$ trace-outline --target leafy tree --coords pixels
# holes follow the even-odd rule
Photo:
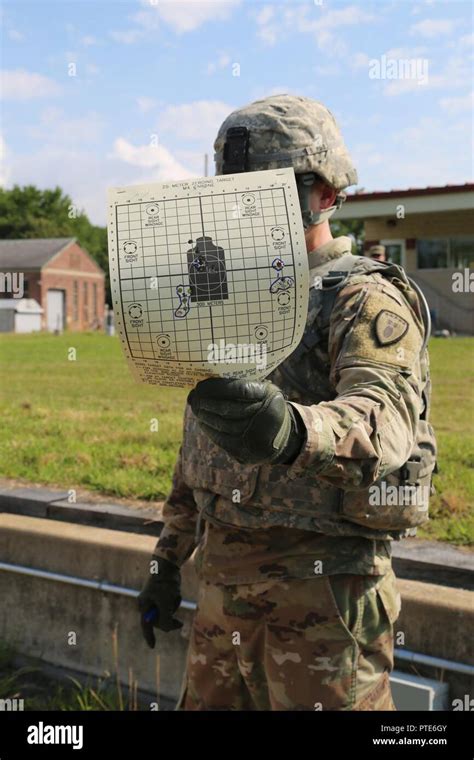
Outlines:
[[[111,304],[108,265],[107,228],[91,224],[84,210],[76,210],[71,198],[59,188],[41,190],[31,184],[23,187],[16,185],[10,189],[0,188],[0,239],[48,238],[61,237],[76,237],[79,243],[106,272],[106,301]]]
[[[351,237],[353,241],[352,252],[358,255],[363,255],[364,237],[364,220],[357,219],[349,220],[338,220],[337,217],[330,222],[332,233],[334,237],[342,235]]]

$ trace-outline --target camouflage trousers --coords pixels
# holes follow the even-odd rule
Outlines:
[[[338,575],[282,581],[274,580],[242,585],[227,586],[201,582],[197,610],[192,627],[183,688],[176,710],[394,710],[388,676],[393,667],[393,625],[399,614],[399,600],[394,573],[390,571],[382,576]]]

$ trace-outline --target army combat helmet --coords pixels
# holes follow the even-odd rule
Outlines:
[[[261,99],[234,111],[226,118],[220,128],[214,144],[216,169],[216,175],[290,167],[294,168],[297,182],[304,227],[324,222],[341,206],[346,196],[341,190],[358,182],[357,173],[346,148],[337,124],[331,112],[321,103],[306,97],[283,94]],[[313,212],[310,207],[311,186],[318,177],[338,191],[335,205],[320,212]]]

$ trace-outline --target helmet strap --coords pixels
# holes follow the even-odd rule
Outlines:
[[[297,185],[304,228],[306,229],[311,226],[320,224],[328,220],[342,205],[346,198],[346,194],[340,191],[337,195],[335,205],[320,211],[313,211],[311,208],[311,189],[318,176],[313,171],[296,175]]]

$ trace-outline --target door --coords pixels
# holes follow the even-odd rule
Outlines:
[[[47,329],[52,332],[57,331],[63,332],[64,324],[64,290],[59,290],[51,289],[47,291]]]
[[[399,239],[395,240],[391,239],[380,240],[380,244],[385,246],[386,250],[386,259],[392,263],[397,264],[403,267],[405,266],[405,239]]]

